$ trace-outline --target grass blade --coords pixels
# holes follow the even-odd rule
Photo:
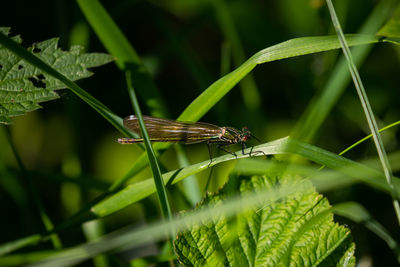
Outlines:
[[[151,115],[158,117],[163,117],[167,114],[165,106],[160,97],[156,86],[150,76],[146,68],[143,64],[139,56],[111,17],[103,7],[98,0],[77,0],[78,5],[98,37],[106,48],[116,59],[117,66],[124,71],[129,70],[132,81],[131,82],[138,92],[146,101],[148,106],[151,110]]]
[[[172,217],[172,213],[169,204],[167,194],[158,162],[150,141],[150,139],[145,126],[139,105],[132,83],[131,84],[132,78],[129,69],[126,73],[126,77],[128,89],[132,103],[133,108],[138,119],[139,124],[144,141],[144,143],[149,160],[150,165],[154,179],[154,182],[158,196],[160,207],[163,217],[170,221]],[[175,233],[172,227],[170,229],[171,237],[175,236]]]
[[[263,151],[266,155],[285,154],[294,154],[299,155],[317,163],[328,167],[355,178],[373,187],[383,191],[390,192],[383,174],[373,169],[314,146],[286,137],[254,147],[254,151]],[[140,182],[131,184],[109,198],[92,207],[93,214],[100,217],[108,215],[142,199],[154,193],[155,189],[152,177]],[[174,184],[192,175],[208,169],[209,159],[203,162],[163,174],[164,184]],[[232,155],[224,155],[213,159],[211,166],[227,161],[237,159]],[[239,151],[237,151],[237,158],[245,158],[250,155],[244,155]],[[396,178],[396,190],[400,193],[400,182]],[[328,190],[325,186],[321,189]],[[251,148],[244,152],[248,153]],[[260,157],[263,154],[259,153]]]
[[[210,2],[213,6],[216,14],[217,20],[219,24],[225,39],[230,43],[232,50],[232,54],[235,67],[239,67],[246,59],[245,53],[239,36],[235,27],[229,8],[224,0],[215,0]],[[250,73],[249,76],[244,79],[240,82],[241,92],[243,99],[243,101],[247,109],[251,111],[257,111],[260,107],[261,103],[260,99],[261,99],[256,83],[253,76]]]
[[[383,169],[387,182],[391,190],[391,196],[393,200],[393,204],[396,214],[399,225],[400,223],[400,205],[398,199],[398,195],[396,191],[392,182],[392,171],[383,144],[382,139],[381,139],[376,121],[362,82],[357,69],[353,61],[352,56],[350,51],[345,37],[343,33],[339,22],[336,15],[332,2],[330,0],[326,0],[333,24],[335,28],[344,54],[347,60],[350,71],[361,103],[368,122],[369,127],[373,136],[374,141]]]
[[[321,94],[317,94],[310,102],[308,106],[297,123],[291,135],[294,138],[310,143],[338,100],[343,93],[350,82],[351,78],[344,55],[342,56],[332,71],[332,73],[323,89]],[[362,34],[374,34],[384,22],[392,9],[395,1],[391,0],[384,0],[377,3],[377,4],[364,24],[359,31]],[[370,44],[364,46],[354,47],[352,50],[353,58],[357,66],[360,66],[365,60],[372,49],[374,45]]]

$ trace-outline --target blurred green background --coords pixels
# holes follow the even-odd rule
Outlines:
[[[273,1],[244,0],[222,1],[182,0],[157,1],[123,0],[101,2],[135,48],[150,72],[167,107],[170,119],[174,119],[204,90],[214,81],[260,50],[295,37],[334,34],[327,8],[323,0]],[[130,169],[141,149],[134,146],[122,146],[115,141],[121,135],[110,124],[68,90],[60,90],[60,99],[42,104],[43,109],[15,118],[9,128],[19,154],[32,176],[49,213],[56,223],[77,212],[81,206]],[[312,98],[318,95],[325,86],[340,55],[338,50],[260,65],[252,73],[256,95],[247,88],[235,88],[201,120],[222,126],[247,127],[259,138],[266,141],[290,135]],[[25,46],[54,37],[60,37],[59,45],[66,50],[77,44],[84,46],[87,52],[106,52],[88,25],[75,2],[65,0],[41,1],[8,1],[1,6],[0,25],[11,27],[12,34],[21,34]],[[43,230],[22,180],[18,178],[18,167],[6,137],[5,126],[0,126],[0,214],[2,214],[0,239],[1,243]],[[399,70],[400,48],[389,44],[377,44],[370,52],[359,70],[376,116],[381,127],[399,120],[400,109]],[[369,133],[368,126],[352,83],[341,97],[313,139],[308,141],[327,150],[337,153]],[[132,114],[124,76],[112,63],[93,70],[94,75],[78,84],[122,117]],[[397,237],[399,233],[389,196],[363,185],[358,185],[325,194],[332,203],[353,200],[361,203]],[[371,259],[380,266],[395,266],[395,258],[384,242],[364,228],[349,221],[343,221],[351,228],[355,241],[357,258]],[[345,33],[357,33],[380,0],[341,0],[334,3]],[[139,220],[144,213],[149,220],[158,219],[157,200],[153,197],[106,219],[108,230]],[[369,140],[346,155],[354,161],[376,156],[374,144]],[[191,164],[208,159],[207,146],[199,144],[184,147]],[[74,179],[81,177],[89,179],[99,189],[84,191],[74,184],[57,182],[58,176]],[[389,154],[398,150],[399,130],[394,128],[382,135]],[[162,163],[169,171],[178,168],[174,150],[169,150],[161,158]],[[179,190],[173,190],[171,195],[174,211],[191,207],[180,196]],[[66,238],[72,245],[84,240],[77,229],[68,231]],[[212,179],[212,190],[222,185],[225,165],[215,170],[219,179]],[[199,185],[203,188],[209,172],[198,175]],[[134,180],[150,177],[152,173],[146,168]],[[141,101],[142,114],[148,114],[149,108]],[[236,28],[224,24],[226,14]]]

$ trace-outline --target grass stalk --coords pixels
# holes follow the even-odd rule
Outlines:
[[[135,113],[137,117],[144,141],[144,143],[148,157],[150,166],[153,174],[155,186],[160,204],[161,211],[163,218],[169,221],[172,219],[172,213],[169,205],[166,188],[165,187],[159,165],[158,164],[156,156],[151,144],[149,136],[146,130],[146,128],[135,92],[132,82],[131,72],[128,69],[126,72],[126,78],[129,95],[131,99],[132,105]],[[175,236],[175,232],[171,224],[170,233],[172,238]]]
[[[368,123],[369,127],[371,131],[376,148],[381,162],[385,177],[390,189],[391,193],[392,201],[399,225],[400,225],[400,206],[397,193],[395,190],[392,180],[392,171],[390,165],[378,128],[375,118],[358,71],[353,61],[352,56],[345,37],[342,30],[334,8],[331,0],[326,0],[333,24],[334,26],[344,54],[348,63],[349,69],[361,103]]]

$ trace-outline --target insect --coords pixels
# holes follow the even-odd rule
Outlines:
[[[151,142],[171,142],[189,144],[193,144],[203,142],[207,142],[210,158],[209,166],[212,161],[211,145],[214,144],[220,149],[237,157],[235,153],[230,151],[227,147],[234,144],[241,143],[243,155],[251,155],[252,151],[248,153],[244,151],[246,147],[245,142],[252,137],[259,141],[258,139],[253,136],[247,127],[243,127],[241,131],[231,127],[220,127],[212,124],[201,122],[182,122],[148,116],[142,116]],[[131,115],[123,119],[123,123],[126,128],[135,133],[140,134],[141,132],[138,120],[135,115]],[[143,142],[143,138],[119,138],[118,142],[122,144],[130,144]],[[265,153],[261,151],[254,152],[255,153]]]

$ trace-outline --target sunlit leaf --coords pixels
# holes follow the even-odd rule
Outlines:
[[[250,192],[287,184],[300,186],[298,192],[290,195],[278,202],[256,208],[246,212],[237,214],[232,220],[222,216],[215,216],[212,221],[206,221],[186,232],[179,234],[174,243],[179,260],[186,266],[315,266],[320,264],[324,266],[334,266],[347,260],[347,266],[355,266],[354,249],[349,230],[333,222],[333,218],[328,201],[316,192],[310,182],[306,183],[298,177],[289,176],[283,177],[264,177],[256,176],[249,179],[242,179],[239,188],[243,198]],[[225,187],[217,194],[208,196],[197,209],[209,206],[220,206],[228,195]]]

